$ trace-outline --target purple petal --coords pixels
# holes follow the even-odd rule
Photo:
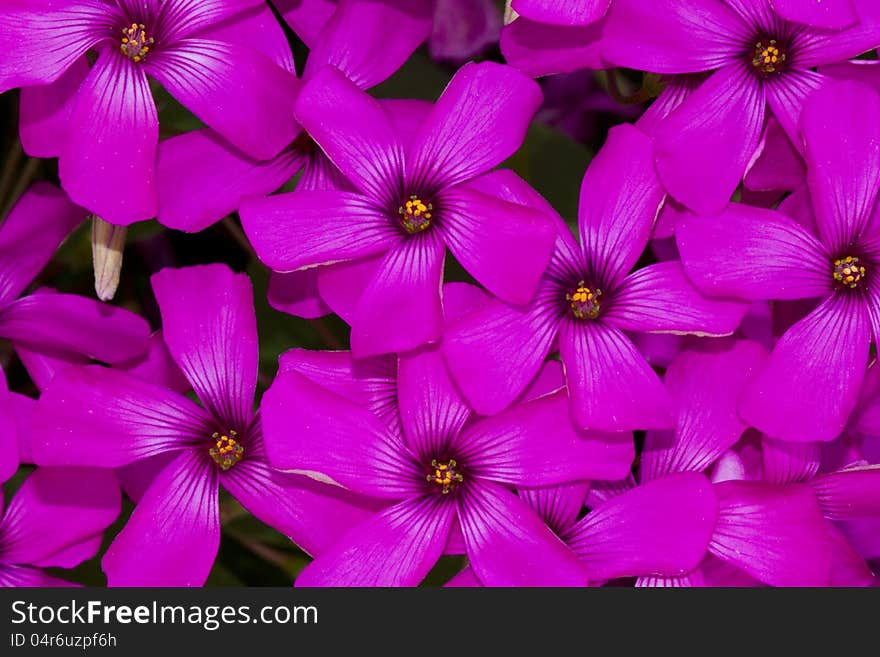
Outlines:
[[[280,373],[262,398],[261,413],[265,444],[270,464],[283,470],[305,474],[324,482],[337,484],[358,492],[375,497],[396,499],[417,494],[424,490],[422,468],[399,438],[390,434],[387,426],[366,409],[335,393],[321,387],[294,371]]]
[[[877,517],[880,513],[880,466],[866,466],[839,471],[821,476],[810,481],[824,515],[831,520],[847,520],[863,517]]]
[[[557,535],[562,534],[576,523],[584,507],[585,499],[590,486],[588,482],[577,483],[537,488],[518,488],[517,493],[545,522]]]
[[[731,64],[717,71],[682,103],[656,130],[655,139],[658,172],[669,193],[681,202],[701,214],[712,214],[721,210],[739,184],[758,145],[764,121],[765,103],[764,90],[748,69],[738,64]]]
[[[442,331],[443,321],[441,294],[445,248],[435,235],[423,234],[401,241],[387,252],[375,277],[370,281],[359,300],[352,323],[351,348],[356,358],[391,352],[402,352],[439,339]]]
[[[349,351],[312,351],[296,348],[283,353],[279,358],[279,372],[295,371],[324,388],[368,409],[373,413],[390,424],[398,423],[398,361],[396,356],[390,355],[355,360]]]
[[[844,294],[830,297],[804,319],[798,322],[779,339],[765,368],[747,387],[739,405],[740,414],[748,423],[774,438],[799,442],[830,441],[839,435],[856,403],[867,363],[870,340],[870,327],[867,314],[859,301]],[[816,358],[816,354],[823,354],[823,358]]]
[[[158,117],[144,69],[108,45],[101,53],[79,90],[68,122],[78,128],[67,133],[59,161],[59,175],[62,186],[74,202],[112,223],[126,225],[155,216],[157,212],[155,181],[156,146],[158,139]]]
[[[560,2],[556,0],[514,0],[512,7],[517,13],[531,20],[558,25],[581,25],[593,22],[602,17],[608,9],[612,0],[570,0],[566,2]]]
[[[614,65],[660,73],[691,73],[717,69],[742,55],[742,38],[750,38],[749,29],[737,14],[720,2],[709,0],[653,0],[649,3],[638,0],[614,0],[605,22],[602,44],[602,57]]]
[[[481,583],[476,576],[470,566],[467,566],[445,583],[443,587],[468,588],[473,588],[482,587]]]
[[[261,159],[272,158],[294,139],[299,130],[291,116],[296,98],[297,79],[261,53],[232,43],[199,38],[190,38],[177,42],[167,50],[151,53],[145,63],[150,73],[182,104],[206,124],[248,155]]]
[[[243,201],[240,208],[243,228],[262,261],[273,270],[287,272],[314,266],[361,258],[382,252],[400,241],[401,232],[394,227],[391,219],[361,194],[338,191],[298,191],[264,198],[248,198]],[[332,208],[334,223],[326,223],[328,208]]]
[[[0,565],[0,587],[27,587],[31,588],[38,587],[77,587],[81,585],[75,583],[53,577],[38,569],[25,566],[17,566],[6,564]]]
[[[749,307],[748,303],[731,300],[713,299],[702,296],[685,276],[681,263],[677,261],[668,261],[647,266],[629,275],[622,283],[605,318],[609,324],[626,331],[648,331],[717,336],[732,334],[738,326]]]
[[[827,523],[827,527],[831,536],[832,544],[832,567],[830,585],[835,587],[877,586],[878,580],[864,559],[849,542],[844,534],[831,523]]]
[[[458,511],[471,568],[485,586],[583,586],[587,584],[587,571],[577,558],[524,502],[502,487],[483,481],[476,481],[461,489],[458,501]]]
[[[294,272],[284,273],[270,272],[267,294],[267,300],[270,306],[276,310],[292,315],[309,319],[313,319],[325,316],[333,312],[320,296],[318,285],[319,270],[315,268]]]
[[[367,286],[377,275],[384,262],[385,252],[370,256],[358,260],[335,263],[331,265],[317,268],[318,290],[322,300],[349,325],[353,324],[358,302]]]
[[[766,482],[782,484],[794,483],[811,479],[815,475],[820,463],[820,444],[813,442],[798,443],[776,440],[763,435],[761,445],[763,472],[762,477]]]
[[[500,414],[482,420],[467,427],[455,443],[455,459],[480,477],[517,487],[543,486],[595,479],[620,479],[628,473],[634,456],[632,436],[628,433],[606,434],[579,432],[573,426],[570,418],[566,391],[562,390],[533,401],[518,404]]]
[[[0,322],[0,334],[12,340],[25,343],[36,349],[61,350],[83,354],[104,362],[117,363],[145,354],[150,333],[148,324],[143,318],[123,308],[111,306],[90,298],[73,295],[39,291],[29,296],[20,298],[4,310]]]
[[[448,325],[475,311],[484,306],[490,301],[491,297],[487,292],[478,286],[463,282],[446,282],[442,287],[443,300],[444,322]]]
[[[836,255],[843,255],[839,250],[847,248],[869,221],[880,185],[880,125],[870,117],[880,113],[880,98],[872,88],[855,82],[836,82],[826,86],[812,95],[804,107],[801,125],[805,142],[808,179],[820,237],[825,245]],[[833,110],[833,118],[826,114]]]
[[[379,513],[347,533],[332,547],[321,555],[301,572],[296,581],[297,587],[334,586],[350,586],[365,587],[416,586],[422,581],[441,555],[455,517],[455,507],[448,498],[434,495],[424,495],[408,499]]]
[[[710,482],[700,473],[682,473],[656,479],[615,497],[597,506],[563,536],[568,545],[585,561],[592,579],[601,581],[626,576],[653,575],[680,576],[694,569],[705,555],[715,523],[718,503]]]
[[[777,14],[786,19],[795,22],[811,25],[816,27],[836,29],[848,27],[860,19],[851,0],[834,0],[822,2],[822,0],[771,0],[773,7]]]
[[[78,0],[61,6],[48,0],[35,0],[27,3],[18,3],[14,6],[6,5],[0,19],[0,51],[5,52],[0,67],[0,92],[14,88],[53,83],[87,50],[103,38],[106,30],[112,29],[118,14],[107,7],[105,3],[92,0]],[[53,47],[47,47],[46,43],[52,43]],[[59,39],[59,33],[65,36]]]
[[[520,395],[539,370],[555,341],[559,324],[558,319],[536,303],[522,310],[494,300],[449,327],[444,334],[442,350],[454,380],[470,404],[480,415],[492,415],[502,410]]]
[[[578,212],[581,242],[594,276],[599,276],[603,285],[612,285],[630,271],[646,246],[665,195],[652,165],[653,159],[652,142],[646,135],[630,125],[625,124],[612,129],[604,146],[590,164],[582,181]]]
[[[757,153],[744,178],[744,189],[756,191],[787,190],[797,189],[804,184],[806,172],[804,161],[783,130],[779,122],[772,117],[768,117],[766,128]]]
[[[388,114],[379,101],[363,92],[341,72],[332,66],[326,66],[311,77],[300,93],[295,109],[296,117],[314,140],[334,163],[357,188],[372,198],[399,204],[400,198],[387,198],[388,194],[399,187],[404,165],[402,144],[392,125]]]
[[[799,122],[804,104],[808,96],[823,85],[830,82],[828,78],[815,72],[796,70],[787,71],[783,76],[772,79],[765,87],[769,106],[773,114],[778,120],[789,138],[799,150],[802,144],[799,129]]]
[[[278,189],[302,167],[303,159],[295,150],[284,150],[277,157],[264,161],[253,159],[229,144],[213,131],[205,129],[193,131],[161,141],[158,150],[157,179],[159,201],[158,220],[167,227],[188,232],[198,232],[236,210],[245,196],[265,196]]]
[[[500,43],[502,52],[506,61],[528,75],[533,77],[572,72],[585,68],[590,69],[603,69],[604,65],[600,57],[600,48],[602,33],[602,23],[598,22],[584,26],[568,27],[551,25],[530,21],[520,16],[502,30]]]
[[[828,584],[831,566],[831,545],[824,520],[811,490],[800,485],[776,486],[754,482],[740,482],[728,481],[714,486],[719,500],[718,519],[709,549],[716,556],[740,568],[757,579],[772,586],[823,586]]]
[[[309,48],[314,46],[323,28],[337,8],[337,0],[274,0],[273,4],[285,20]]]
[[[737,204],[731,204],[715,217],[689,217],[679,221],[676,230],[676,239],[686,273],[702,292],[715,296],[732,297],[752,300],[767,299],[796,299],[823,296],[830,292],[832,282],[830,256],[817,239],[796,222],[774,211]]]
[[[79,87],[90,71],[86,57],[80,57],[56,81],[46,85],[23,87],[20,93],[19,132],[23,150],[32,157],[57,157],[62,151],[63,140],[69,125],[70,115]]]
[[[233,5],[238,4],[238,11],[220,22],[213,24],[203,32],[204,35],[221,42],[231,42],[260,52],[283,69],[295,75],[296,68],[288,39],[269,4],[260,0],[245,0],[245,4],[255,5],[243,11],[238,0],[232,0]],[[229,0],[219,0],[224,3]]]
[[[61,190],[48,183],[40,181],[33,184],[14,205],[0,230],[0,306],[6,306],[22,293],[50,260],[61,243],[67,236],[86,216],[86,211],[74,205]]]
[[[395,72],[430,33],[432,9],[430,0],[384,0],[380,3],[364,2],[343,2],[325,25],[315,44],[311,47],[304,75],[307,79],[326,64],[334,65],[360,88],[367,89],[379,84]]]
[[[851,0],[859,16],[860,20],[851,26],[840,30],[814,29],[804,30],[799,36],[797,65],[805,69],[830,64],[835,64],[845,60],[854,58],[876,47],[880,30],[880,6],[872,0]]]
[[[19,440],[15,408],[9,392],[6,377],[0,369],[0,483],[5,482],[13,476],[18,468],[19,462]],[[2,512],[2,505],[0,505],[0,512]]]
[[[675,472],[686,471],[702,472],[738,441],[747,426],[739,417],[736,410],[737,400],[744,386],[767,359],[766,351],[757,343],[744,340],[724,340],[704,343],[682,351],[671,363],[666,373],[665,384],[676,411],[676,428],[674,432],[648,432],[641,458],[641,477],[643,481]]]
[[[571,320],[563,323],[559,337],[560,353],[565,368],[574,422],[579,427],[604,431],[630,431],[635,429],[664,428],[672,426],[672,418],[668,396],[657,375],[627,337],[616,328],[591,320]]]
[[[206,408],[210,410],[216,419],[227,424],[223,429],[243,432],[250,423],[257,380],[258,358],[258,340],[251,282],[246,274],[236,274],[225,265],[216,264],[179,268],[165,268],[150,278],[163,320],[163,336],[170,353]]]
[[[29,475],[12,499],[0,525],[0,539],[4,563],[12,564],[59,563],[53,559],[60,552],[106,529],[119,515],[121,500],[118,482],[111,471],[95,468],[45,468],[39,468]]]
[[[488,62],[465,64],[455,75],[434,106],[408,150],[407,179],[416,188],[423,185],[444,187],[463,182],[498,165],[520,147],[529,124],[542,99],[540,88],[535,82],[511,67]]]
[[[463,400],[450,379],[440,352],[431,348],[400,355],[397,386],[400,412],[405,437],[412,452],[422,458],[442,457],[448,442],[458,436],[461,429],[470,416],[471,410]]]
[[[207,445],[211,420],[205,411],[185,397],[123,372],[96,366],[67,368],[58,374],[38,402],[32,425],[32,448],[35,461],[42,465],[94,465],[102,467],[116,467],[166,451],[180,449],[183,445],[203,439]]]
[[[202,586],[211,570],[219,547],[220,529],[217,469],[207,456],[191,450],[183,452],[158,475],[136,507],[125,526],[110,545],[101,561],[110,587],[129,586],[149,587],[188,586]]]
[[[334,487],[318,483],[301,476],[280,473],[272,469],[265,463],[255,459],[245,459],[221,476],[221,483],[240,503],[258,519],[288,536],[293,542],[310,555],[318,555],[327,551],[351,528],[367,520],[374,512],[368,508],[354,505],[358,498]]]
[[[115,469],[116,475],[120,482],[123,491],[135,504],[140,501],[152,483],[158,476],[178,455],[179,451],[167,451],[156,455],[135,461]]]
[[[162,331],[160,330],[155,332],[150,336],[148,350],[142,357],[118,364],[118,367],[142,379],[184,394],[190,390],[190,384],[185,377],[173,359],[163,338]]]
[[[450,250],[463,267],[493,294],[505,301],[516,304],[525,304],[533,297],[541,277],[550,259],[555,244],[556,230],[552,219],[528,207],[507,202],[479,192],[464,185],[443,192],[441,199],[443,224],[438,225]]]
[[[163,25],[163,36],[166,41],[176,44],[178,40],[194,33],[201,32],[251,7],[262,4],[261,0],[166,0],[162,3],[156,2],[153,6],[162,11]],[[141,0],[121,0],[124,8],[127,3],[130,14],[147,4]]]

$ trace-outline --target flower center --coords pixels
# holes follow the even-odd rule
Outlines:
[[[453,490],[457,484],[463,481],[463,475],[456,470],[457,464],[453,458],[443,463],[434,458],[431,462],[431,466],[433,473],[427,475],[427,481],[441,487],[442,494],[448,494]]]
[[[214,461],[224,472],[240,461],[244,452],[243,446],[235,439],[238,434],[234,431],[229,431],[228,434],[222,434],[218,432],[213,433],[214,446],[209,449],[209,454]]]
[[[849,256],[834,260],[833,278],[842,286],[853,289],[857,288],[864,278],[866,273],[866,268],[860,262],[859,257]]]
[[[150,49],[150,45],[154,44],[154,39],[147,36],[144,24],[133,23],[122,30],[123,35],[121,41],[121,52],[135,62],[141,62]]]
[[[398,211],[400,222],[405,231],[410,234],[414,234],[425,230],[430,226],[432,215],[433,207],[430,202],[424,202],[418,195],[411,195],[405,202],[405,204],[399,207]]]
[[[584,281],[580,281],[577,288],[572,292],[566,294],[565,299],[569,303],[571,311],[575,318],[580,319],[594,319],[599,315],[600,307],[599,297],[603,294],[601,290],[597,288],[594,289],[586,286]]]
[[[755,45],[754,55],[752,59],[752,64],[754,68],[761,76],[766,77],[772,74],[780,72],[785,64],[787,58],[787,54],[780,44],[774,39],[761,39]]]

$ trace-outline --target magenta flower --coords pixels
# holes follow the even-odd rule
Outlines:
[[[48,121],[41,111],[59,111],[55,127],[63,121],[61,131],[24,130],[37,150],[34,155],[59,156],[59,171],[63,187],[77,203],[113,223],[127,224],[157,215],[155,176],[158,118],[147,76],[153,77],[196,116],[251,156],[268,159],[293,140],[297,130],[288,117],[295,99],[296,79],[256,50],[239,44],[235,38],[221,35],[225,25],[241,12],[263,4],[257,0],[77,0],[60,6],[48,0],[27,0],[5,9],[0,19],[0,48],[5,52],[0,68],[0,90],[56,83],[48,97],[54,102],[23,101],[23,106],[37,111],[23,116],[23,124]],[[98,59],[86,74],[84,53],[91,49],[98,50]]]
[[[557,343],[565,366],[573,418],[578,427],[610,431],[670,426],[669,404],[660,380],[623,331],[727,334],[734,331],[746,309],[741,303],[704,299],[687,281],[678,261],[660,263],[629,273],[647,243],[664,194],[653,170],[651,140],[630,125],[612,129],[608,141],[587,170],[581,189],[579,217],[580,244],[576,243],[566,225],[557,217],[559,228],[554,255],[532,302],[514,307],[498,299],[471,314],[448,330],[442,347],[454,379],[475,410],[488,416],[506,407],[526,387]],[[511,200],[552,210],[536,193],[510,179]]]
[[[165,269],[152,277],[153,286],[163,318],[164,338],[172,355],[202,403],[201,407],[182,395],[124,372],[105,368],[71,367],[58,374],[39,400],[33,421],[33,451],[38,464],[121,466],[166,453],[174,456],[147,488],[123,530],[115,537],[102,562],[110,585],[202,585],[212,567],[220,539],[218,494],[221,485],[259,519],[283,532],[306,551],[315,554],[342,529],[361,517],[362,511],[328,489],[302,478],[277,472],[266,461],[260,421],[252,408],[257,376],[257,335],[250,281],[220,264],[177,269]]]
[[[684,219],[677,227],[678,244],[688,276],[706,293],[750,299],[821,299],[813,311],[790,328],[778,341],[768,362],[745,390],[739,409],[746,421],[771,437],[797,441],[831,441],[840,434],[855,405],[866,369],[873,328],[876,341],[880,303],[880,289],[872,272],[880,262],[875,206],[880,178],[880,130],[875,119],[880,111],[880,98],[874,90],[855,82],[836,82],[815,93],[806,103],[802,125],[815,226],[804,225],[773,211],[732,204],[716,217]]]
[[[272,462],[392,503],[389,507],[354,528],[304,570],[297,580],[298,585],[414,586],[421,581],[444,550],[454,526],[459,524],[467,556],[479,579],[489,585],[585,585],[587,576],[578,560],[509,487],[528,485],[539,486],[590,479],[595,473],[612,468],[623,474],[629,465],[606,447],[601,437],[583,437],[572,429],[562,391],[519,405],[500,415],[468,423],[471,411],[459,397],[436,350],[423,350],[400,360],[397,387],[402,430],[384,422],[362,406],[317,385],[295,372],[282,372],[264,397],[262,409],[269,453]]]
[[[810,69],[854,56],[880,45],[880,14],[877,3],[870,0],[852,0],[861,20],[843,30],[831,31],[785,20],[797,2],[786,3],[782,12],[767,0],[615,0],[603,25],[602,56],[611,64],[663,74],[712,72],[711,76],[655,131],[657,173],[672,196],[700,214],[719,212],[739,184],[759,142],[768,105],[794,144],[801,143],[796,129],[805,97],[827,79]]]
[[[441,283],[446,245],[473,276],[497,296],[522,304],[532,296],[552,250],[553,230],[549,218],[532,209],[499,200],[487,177],[479,176],[516,151],[541,97],[537,84],[508,67],[488,62],[466,65],[458,71],[406,149],[382,105],[363,92],[336,69],[329,66],[318,72],[301,92],[297,105],[297,118],[357,191],[303,191],[244,201],[240,210],[243,226],[262,261],[275,271],[295,271],[332,263],[381,259],[356,303],[352,321],[351,345],[356,357],[409,349],[439,339],[442,325]],[[359,280],[344,281],[344,296]]]
[[[76,585],[50,575],[41,569],[48,567],[72,568],[95,555],[100,548],[103,532],[119,515],[121,503],[119,486],[113,473],[99,468],[38,468],[25,479],[3,514],[1,497],[0,505],[0,587],[51,587]]]

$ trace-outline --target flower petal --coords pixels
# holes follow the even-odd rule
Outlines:
[[[207,456],[191,450],[183,452],[158,475],[135,508],[127,523],[110,545],[101,561],[110,587],[129,586],[149,587],[188,586],[203,586],[212,567],[219,547],[220,529],[217,469]]]
[[[262,4],[259,0],[166,0],[161,4],[159,21],[161,21],[163,37],[170,43],[175,43],[180,39],[191,34],[210,28],[224,20],[234,16],[246,9]],[[139,3],[135,0],[121,0],[125,3],[130,2],[133,7],[137,7]]]
[[[718,518],[709,548],[713,555],[742,569],[750,575],[772,586],[823,586],[828,584],[831,567],[831,543],[824,520],[812,492],[808,487],[796,485],[776,486],[756,482],[729,481],[714,485],[719,502]]]
[[[59,161],[59,175],[62,186],[74,202],[113,224],[125,225],[156,216],[155,164],[158,135],[158,116],[144,69],[128,59],[116,49],[107,45],[79,89],[69,120],[70,125],[78,127],[66,135]]]
[[[454,256],[475,279],[502,300],[517,304],[527,303],[534,295],[540,279],[549,262],[555,244],[556,232],[553,220],[538,211],[484,194],[466,185],[462,185],[445,191],[440,198],[442,219],[438,227]]]
[[[625,278],[604,318],[610,324],[626,331],[645,331],[718,336],[731,334],[739,325],[750,305],[746,302],[708,298],[701,295],[685,275],[681,263],[676,260],[648,265]]]
[[[244,432],[252,417],[258,365],[258,340],[251,282],[247,275],[234,273],[225,265],[216,264],[179,268],[165,268],[150,278],[163,321],[163,338],[172,356],[204,405],[218,421],[227,423],[222,429]]]
[[[103,467],[116,467],[169,450],[175,450],[200,439],[207,441],[210,418],[204,410],[183,396],[123,372],[97,366],[69,367],[58,374],[38,402],[32,422],[32,449],[35,462],[42,465],[93,465]]]
[[[32,157],[57,157],[63,150],[63,139],[69,124],[70,114],[79,88],[89,71],[89,65],[86,57],[79,57],[56,81],[46,85],[23,87],[20,92],[19,133],[23,150]]]
[[[578,431],[573,427],[568,410],[568,395],[564,389],[534,400],[516,405],[499,414],[469,425],[458,439],[454,448],[456,460],[480,477],[516,487],[553,485],[595,479],[620,479],[628,473],[634,457],[633,439],[629,433],[604,434]]]
[[[279,374],[262,398],[261,413],[266,451],[271,465],[282,470],[304,474],[327,483],[334,483],[369,496],[396,499],[418,494],[425,489],[421,467],[399,437],[391,434],[389,428],[366,409],[331,391],[321,387],[293,370]]]
[[[304,75],[307,79],[326,64],[335,66],[360,88],[367,89],[379,84],[400,68],[413,52],[428,36],[431,30],[432,4],[429,0],[384,0],[380,3],[364,2],[343,2],[327,22],[310,51]]]
[[[659,175],[670,194],[684,204],[701,214],[712,214],[722,210],[741,181],[759,143],[765,115],[765,91],[744,65],[732,64],[718,70],[696,90],[658,126],[655,132],[656,162]]]
[[[771,4],[778,15],[790,21],[806,24],[821,28],[838,29],[848,27],[860,19],[851,0],[834,0],[830,2],[817,2],[817,0],[771,0]]]
[[[402,352],[439,339],[443,328],[441,294],[445,249],[442,242],[434,235],[422,234],[399,242],[386,253],[380,268],[359,299],[352,324],[351,347],[356,358],[391,352]]]
[[[49,261],[64,239],[86,217],[86,212],[73,204],[61,190],[51,184],[41,181],[33,184],[16,203],[3,223],[0,232],[0,307],[6,306],[20,295]]]
[[[880,466],[867,466],[843,470],[818,477],[809,482],[816,494],[820,506],[825,516],[832,520],[847,520],[864,517],[870,518],[880,516]]]
[[[574,554],[555,536],[534,511],[512,493],[495,484],[483,481],[474,481],[461,489],[457,505],[470,565],[478,579],[486,586],[584,586],[587,582],[587,571]]]
[[[107,363],[120,363],[145,353],[150,333],[148,324],[143,318],[123,308],[108,305],[94,299],[68,294],[59,294],[48,291],[38,291],[33,294],[19,299],[6,308],[0,318],[0,334],[12,340],[51,352],[57,350],[79,353]]]
[[[251,458],[243,460],[221,476],[221,483],[240,503],[258,519],[281,532],[309,555],[319,555],[331,548],[349,529],[365,521],[375,512],[370,508],[355,505],[359,498],[336,487],[319,483],[302,476],[280,473],[261,460]]]
[[[812,95],[804,107],[801,122],[806,152],[808,179],[820,237],[828,249],[837,255],[839,250],[847,248],[866,227],[874,207],[880,182],[880,125],[871,118],[880,112],[880,96],[872,89],[860,83],[847,81],[829,84]]]
[[[450,379],[440,353],[435,349],[422,349],[401,355],[399,359],[397,385],[400,413],[405,437],[412,452],[428,462],[435,457],[442,457],[449,443],[455,439],[470,416],[471,410],[463,400]]]
[[[597,283],[606,286],[611,286],[626,274],[636,262],[647,243],[665,195],[652,165],[653,154],[651,140],[636,128],[625,124],[612,129],[604,146],[590,164],[582,180],[578,213],[582,247]]]
[[[819,305],[812,313],[789,329],[778,341],[765,368],[747,387],[739,405],[740,414],[748,423],[774,438],[801,442],[830,441],[839,435],[856,403],[867,364],[870,335],[869,321],[861,302],[844,294],[831,297]]]
[[[558,536],[576,523],[584,507],[586,496],[590,486],[588,481],[569,484],[536,488],[517,488],[518,494],[545,522]]]
[[[401,240],[401,231],[396,229],[391,220],[366,198],[358,193],[338,191],[299,191],[262,198],[249,198],[242,201],[240,211],[243,228],[262,261],[275,271],[289,272],[314,266],[361,258],[384,251]],[[333,214],[333,224],[327,223],[328,212]]]
[[[417,189],[422,186],[441,188],[461,183],[500,164],[520,147],[529,124],[542,99],[539,85],[511,67],[487,61],[480,63],[466,63],[454,76],[432,109],[407,152],[407,182]]]
[[[519,17],[503,28],[500,41],[501,49],[506,61],[524,73],[533,77],[540,77],[553,74],[574,72],[583,68],[594,69],[602,69],[604,64],[600,58],[600,48],[602,33],[602,23],[598,22],[583,26],[557,26],[531,21],[523,17]]]
[[[297,78],[277,65],[261,53],[232,43],[200,38],[188,38],[175,43],[172,49],[153,51],[144,62],[149,72],[183,105],[205,123],[246,154],[259,159],[272,158],[293,141],[300,129],[291,117],[298,85]]]
[[[799,151],[802,146],[799,129],[799,122],[804,104],[808,96],[825,84],[830,82],[829,78],[815,72],[794,69],[786,72],[783,76],[774,78],[765,85],[769,107],[785,131],[788,137]]]
[[[571,413],[577,427],[605,431],[630,431],[635,429],[664,428],[673,426],[669,398],[658,377],[632,343],[619,329],[591,320],[571,320],[563,323],[559,339],[561,357],[565,368],[571,402]]]
[[[820,444],[815,442],[798,443],[778,440],[763,436],[761,440],[762,466],[762,479],[770,483],[786,484],[809,480],[814,477],[820,464]]]
[[[442,350],[451,375],[467,400],[480,415],[492,415],[502,410],[521,394],[538,372],[555,341],[559,324],[559,320],[537,303],[522,309],[493,300],[484,306],[451,325],[444,334]]]
[[[522,16],[535,21],[557,25],[582,25],[596,21],[604,15],[611,3],[611,0],[572,0],[561,3],[556,0],[514,0],[512,6],[515,11]]]
[[[805,229],[789,218],[773,211],[732,203],[714,217],[691,216],[680,220],[676,228],[676,241],[686,273],[699,289],[708,295],[754,300],[769,299],[797,299],[823,296],[831,292],[830,257],[822,245]]]
[[[648,432],[642,453],[640,474],[642,481],[681,471],[701,472],[713,464],[723,453],[737,442],[747,426],[739,417],[736,410],[737,400],[743,388],[765,362],[768,355],[763,347],[755,342],[744,340],[722,340],[703,343],[680,352],[670,365],[665,376],[665,384],[673,403],[677,418],[675,432]]]
[[[638,0],[614,0],[606,18],[602,42],[602,58],[617,66],[670,74],[692,73],[720,68],[741,55],[742,47],[741,38],[748,34],[748,28],[738,15],[721,2],[709,0],[653,0],[649,3]]]
[[[275,0],[273,4],[285,20],[309,48],[313,48],[320,34],[327,22],[338,7],[337,0]]]
[[[302,167],[304,159],[297,151],[286,149],[274,158],[262,161],[251,158],[237,149],[211,130],[205,129],[188,132],[160,142],[158,150],[157,179],[159,202],[158,221],[167,227],[188,232],[199,232],[236,210],[244,197],[267,195],[278,189]]]
[[[273,309],[295,316],[310,319],[316,319],[332,313],[332,309],[321,298],[318,286],[319,272],[317,268],[285,273],[270,272],[267,294],[267,301]]]
[[[57,563],[57,554],[105,530],[119,515],[121,504],[119,485],[112,472],[97,468],[59,468],[43,467],[36,470],[28,476],[11,501],[0,524],[0,539],[4,564],[36,564],[43,562]]]
[[[455,507],[448,498],[435,495],[421,495],[404,501],[376,514],[372,518],[352,529],[333,546],[305,568],[297,578],[296,585],[301,587],[330,586],[386,587],[395,586],[416,586],[422,581],[441,555],[455,517]]]
[[[295,110],[296,118],[329,158],[358,189],[372,198],[394,205],[400,204],[400,198],[388,196],[398,192],[404,168],[403,148],[387,112],[379,101],[363,92],[339,70],[331,66],[326,66],[313,75],[300,93]]]
[[[681,576],[695,568],[705,555],[715,525],[718,502],[711,485],[704,475],[697,473],[681,473],[655,479],[621,494],[597,506],[562,537],[586,564],[593,580],[601,581],[626,576],[652,575]]]

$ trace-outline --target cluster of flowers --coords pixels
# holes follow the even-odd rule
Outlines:
[[[0,480],[8,480],[21,463],[37,465],[9,504],[0,526],[0,584],[63,585],[41,567],[69,567],[93,556],[120,509],[120,485],[136,507],[101,559],[109,585],[203,585],[214,563],[221,534],[220,488],[313,557],[296,585],[417,585],[443,554],[467,555],[467,565],[448,585],[873,585],[880,560],[880,368],[870,355],[880,333],[880,65],[861,56],[880,45],[880,4],[873,0],[513,0],[503,29],[498,3],[461,0],[72,0],[10,0],[0,14],[0,91],[20,87],[20,138],[29,155],[59,158],[60,189],[42,181],[29,188],[0,229],[0,335],[10,340],[41,393],[38,400],[0,389]],[[277,375],[257,405],[258,337],[251,281],[223,264],[161,269],[150,279],[163,324],[158,332],[129,310],[83,297],[29,287],[69,232],[89,214],[119,226],[155,217],[166,227],[195,233],[237,210],[247,239],[272,274],[268,300],[276,309],[309,319],[335,312],[351,326],[350,352],[292,349],[281,356]],[[663,90],[636,123],[616,125],[583,176],[576,233],[528,183],[500,165],[518,149],[544,96],[536,77],[616,67],[642,71]],[[376,99],[365,91],[391,76],[426,38],[437,57],[464,59],[498,39],[507,63],[464,63],[436,102]],[[161,141],[150,76],[207,126]],[[478,285],[443,280],[447,250]],[[310,49],[298,78],[287,36],[290,27]],[[298,174],[294,191],[272,194]]]

